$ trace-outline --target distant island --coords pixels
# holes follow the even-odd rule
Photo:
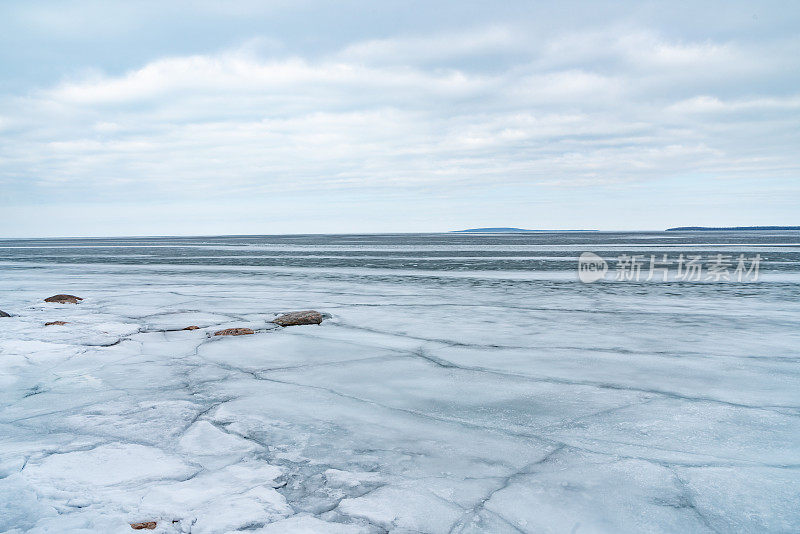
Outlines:
[[[538,232],[594,232],[598,230],[538,230],[524,229],[509,227],[498,227],[496,228],[477,228],[452,231],[452,233],[515,233]]]
[[[800,230],[800,226],[748,226],[726,227],[709,227],[689,226],[687,227],[681,227],[669,228],[665,231],[763,231],[786,230]]]

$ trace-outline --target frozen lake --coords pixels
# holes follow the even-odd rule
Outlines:
[[[551,233],[496,235],[386,235],[0,240],[0,308],[13,316],[0,319],[0,532],[132,532],[130,523],[156,521],[156,532],[382,533],[800,532],[800,232],[656,232],[652,233]],[[730,258],[732,276],[739,257],[761,257],[757,279],[680,281],[613,280],[617,257],[640,254],[645,279],[651,255],[677,261],[680,255]],[[608,280],[586,285],[577,279],[578,257],[587,250],[609,260]],[[308,309],[328,314],[322,324],[281,328],[269,323],[279,312]],[[85,298],[80,304],[49,304],[42,299],[61,292]],[[210,334],[227,327],[250,327],[256,334],[225,338]]]

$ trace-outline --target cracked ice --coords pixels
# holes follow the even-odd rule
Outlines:
[[[216,533],[237,531],[338,533],[613,532],[788,532],[800,529],[800,391],[797,282],[767,287],[758,299],[742,299],[736,288],[699,286],[675,295],[660,287],[582,286],[572,281],[414,274],[406,278],[365,270],[337,271],[96,264],[92,266],[19,264],[5,270],[0,285],[3,309],[15,312],[0,323],[0,532],[131,532],[130,522],[157,521],[156,532]],[[278,312],[312,307],[332,314],[322,324],[279,328],[269,322]],[[84,297],[80,305],[43,303],[41,298],[64,289]],[[233,326],[254,329],[254,336],[213,337],[212,332]],[[56,318],[68,324],[42,327]]]

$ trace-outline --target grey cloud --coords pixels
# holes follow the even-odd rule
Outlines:
[[[544,28],[542,21],[473,19],[468,26],[343,39],[333,48],[309,50],[271,35],[249,35],[224,48],[153,56],[125,69],[79,68],[56,81],[31,83],[24,91],[7,91],[0,104],[1,203],[66,200],[147,199],[153,195],[178,201],[209,196],[266,195],[276,191],[349,191],[361,188],[443,193],[455,187],[476,189],[512,185],[573,189],[649,183],[673,177],[702,176],[719,179],[784,182],[792,196],[800,167],[796,146],[800,146],[797,37],[783,30],[752,40],[732,30],[723,35],[696,36],[693,27],[678,35],[665,31],[646,16],[634,13],[614,23]]]

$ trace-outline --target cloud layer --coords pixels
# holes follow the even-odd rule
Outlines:
[[[462,206],[473,193],[494,203],[492,210],[502,213],[499,204],[542,192],[566,204],[589,191],[629,188],[639,203],[642,187],[662,187],[671,180],[686,184],[726,183],[758,194],[762,186],[797,200],[800,180],[800,90],[798,84],[800,37],[780,33],[769,39],[680,39],[642,25],[608,25],[535,34],[521,22],[475,24],[470,27],[344,41],[331,50],[300,53],[268,36],[242,39],[210,52],[159,56],[117,72],[77,70],[55,81],[5,93],[0,104],[0,205],[12,207],[59,202],[88,204],[113,202],[182,204],[265,200],[296,195],[319,199],[366,197],[382,204],[394,199],[394,211],[413,198],[436,198]],[[568,220],[528,221],[529,226],[571,226]],[[358,219],[341,220],[335,229],[356,230]],[[401,224],[382,222],[375,228],[402,230]],[[478,203],[468,207],[475,213],[487,207]],[[497,191],[518,191],[507,199]],[[605,226],[624,227],[619,219]]]

